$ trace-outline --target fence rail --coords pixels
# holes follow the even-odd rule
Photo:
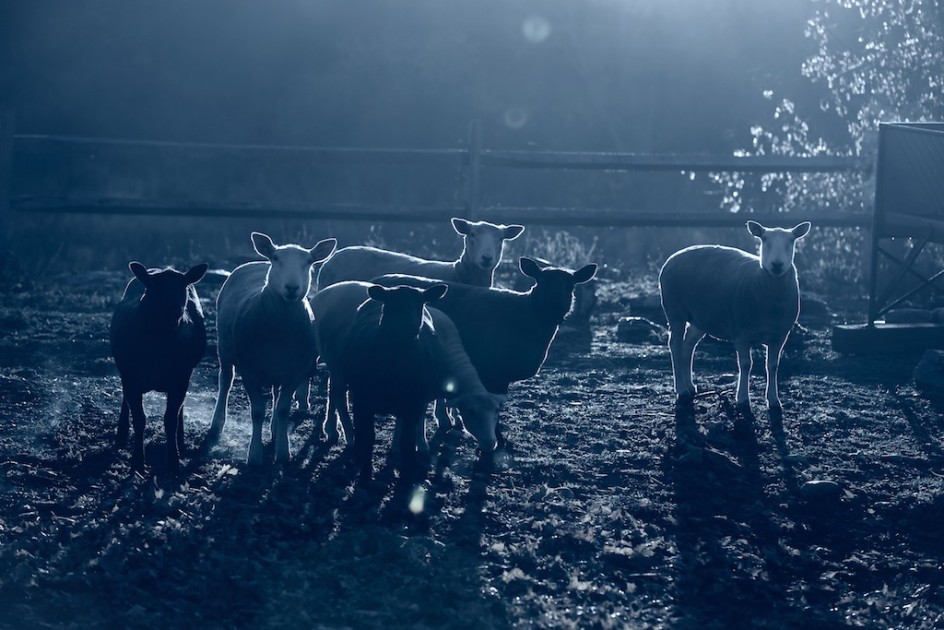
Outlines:
[[[500,221],[569,226],[615,227],[634,226],[686,226],[719,227],[741,225],[748,217],[778,225],[810,219],[823,226],[870,226],[871,216],[862,213],[809,208],[802,212],[778,213],[681,212],[669,209],[659,212],[612,208],[482,206],[482,171],[487,168],[633,172],[727,172],[762,173],[785,172],[807,173],[868,172],[873,165],[853,157],[831,156],[798,157],[769,156],[664,155],[624,153],[509,151],[482,149],[481,126],[473,121],[465,149],[394,149],[214,144],[26,134],[15,134],[12,112],[0,110],[0,231],[9,222],[11,213],[36,213],[111,214],[222,217],[254,217],[394,221],[429,221],[459,215]],[[155,199],[102,194],[68,195],[13,195],[12,174],[16,160],[54,156],[93,160],[106,156],[202,160],[231,159],[272,164],[389,165],[451,166],[465,170],[464,205],[427,207],[346,203],[320,203],[316,201],[234,202],[219,203],[184,199]]]

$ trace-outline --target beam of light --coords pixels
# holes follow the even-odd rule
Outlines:
[[[425,507],[425,498],[426,492],[425,488],[421,486],[417,486],[413,491],[409,504],[409,509],[412,514],[417,515],[423,512]]]
[[[547,19],[542,16],[536,15],[531,15],[525,19],[522,25],[522,32],[527,41],[534,44],[540,43],[547,39],[550,35],[552,30],[551,26]]]

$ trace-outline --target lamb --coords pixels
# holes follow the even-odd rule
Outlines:
[[[436,397],[445,396],[465,414],[467,430],[476,438],[485,453],[495,449],[497,412],[505,397],[489,394],[483,387],[463,348],[454,325],[443,313],[432,314],[425,304],[439,300],[446,291],[445,285],[436,282],[424,290],[401,286],[388,288],[357,281],[345,281],[320,290],[312,299],[321,358],[329,369],[328,405],[324,426],[329,438],[337,438],[336,417],[340,420],[348,439],[356,434],[354,442],[363,480],[369,480],[372,475],[371,461],[374,439],[374,416],[378,413],[394,414],[398,421],[401,460],[405,475],[414,469],[419,431],[428,403]],[[353,427],[347,412],[345,395],[349,390],[354,418]]]
[[[470,359],[487,391],[506,396],[511,383],[527,379],[537,374],[561,323],[572,307],[575,287],[592,279],[597,269],[596,264],[588,264],[573,272],[553,267],[542,268],[534,259],[523,257],[519,259],[519,268],[525,275],[535,280],[535,285],[525,292],[471,286],[449,282],[447,295],[435,305],[435,309],[443,311],[454,322]],[[419,277],[390,274],[375,280],[386,287],[401,284],[424,288],[431,286],[437,281]]]
[[[119,448],[127,443],[129,431],[129,412],[133,419],[134,433],[131,461],[132,470],[142,472],[145,464],[144,437],[146,418],[143,406],[143,394],[154,390],[167,394],[164,418],[167,469],[172,474],[179,472],[179,457],[184,448],[183,407],[193,369],[205,355],[207,342],[203,311],[194,285],[202,279],[208,268],[208,264],[199,264],[183,274],[173,269],[148,270],[140,262],[130,262],[129,267],[135,277],[129,283],[111,318],[110,337],[112,355],[119,371],[122,385],[122,398],[119,417],[117,444]]]
[[[759,257],[735,248],[713,245],[691,246],[668,257],[660,272],[661,300],[670,329],[669,344],[678,406],[690,404],[695,394],[692,371],[693,354],[698,343],[706,334],[734,342],[739,368],[735,402],[742,411],[749,413],[749,376],[752,366],[751,345],[761,344],[766,347],[766,397],[769,413],[783,415],[778,389],[778,371],[782,349],[799,313],[799,292],[797,274],[794,264],[795,242],[809,232],[811,224],[804,221],[791,229],[767,228],[754,221],[747,221],[747,228],[761,243]]]
[[[317,353],[312,311],[307,298],[311,283],[311,266],[329,257],[336,247],[336,239],[323,239],[310,249],[295,245],[275,245],[268,235],[254,231],[251,236],[255,251],[268,260],[245,263],[236,268],[222,285],[217,301],[217,314],[219,370],[219,390],[209,436],[211,442],[219,439],[226,420],[227,405],[235,370],[239,370],[250,401],[252,424],[252,433],[247,459],[250,466],[263,463],[262,426],[265,418],[266,392],[271,390],[273,398],[271,430],[277,463],[286,463],[290,457],[288,417],[294,392],[314,369]]]
[[[456,232],[463,236],[463,249],[457,261],[432,261],[396,252],[363,246],[346,247],[337,251],[319,270],[317,285],[319,289],[344,280],[368,281],[375,277],[389,273],[401,273],[486,287],[492,286],[495,269],[501,260],[505,240],[515,240],[524,230],[524,226],[495,224],[484,221],[472,222],[458,218],[452,218],[452,225]]]

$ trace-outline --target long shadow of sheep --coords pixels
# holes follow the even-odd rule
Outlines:
[[[732,431],[722,438],[699,433],[693,409],[679,409],[676,415],[676,444],[665,460],[665,476],[675,495],[675,538],[678,550],[677,614],[685,628],[727,628],[769,624],[775,626],[836,628],[844,625],[843,620],[827,610],[829,606],[805,607],[796,594],[787,592],[795,577],[789,551],[778,542],[782,532],[772,519],[775,508],[764,494],[765,482],[761,469],[761,450],[756,437],[756,417],[740,413],[729,403],[721,403],[717,412]],[[736,461],[711,444],[719,440],[736,454]],[[812,590],[803,596],[814,598]]]

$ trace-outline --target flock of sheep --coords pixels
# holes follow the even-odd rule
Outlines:
[[[592,263],[573,271],[543,265],[528,257],[519,258],[519,270],[534,282],[526,293],[495,288],[492,281],[506,241],[516,239],[525,228],[454,218],[451,223],[465,243],[457,261],[431,261],[362,245],[336,249],[336,239],[324,239],[309,249],[295,244],[277,245],[263,233],[252,233],[253,248],[266,260],[241,264],[226,278],[217,300],[219,390],[209,435],[210,443],[220,438],[226,421],[227,404],[235,373],[239,371],[251,404],[252,432],[247,459],[250,466],[264,463],[262,434],[267,402],[272,400],[271,431],[277,463],[290,460],[289,417],[293,401],[309,410],[310,381],[320,360],[330,374],[323,434],[328,441],[340,440],[339,426],[357,458],[362,482],[371,479],[376,414],[395,416],[393,453],[399,455],[401,476],[412,480],[423,475],[417,454],[428,452],[424,418],[433,400],[440,431],[456,426],[470,432],[486,456],[503,444],[499,414],[511,383],[535,376],[573,300],[575,287],[592,279],[598,267]],[[767,346],[767,402],[770,413],[781,413],[777,376],[781,350],[799,314],[799,297],[793,245],[811,229],[807,221],[791,229],[766,228],[751,220],[747,228],[760,242],[760,256],[718,245],[691,246],[670,256],[658,278],[667,322],[677,405],[690,406],[695,394],[691,367],[695,347],[706,334],[734,341],[739,370],[736,402],[749,411],[748,383],[752,344]],[[135,261],[129,265],[134,275],[114,313],[110,333],[112,353],[123,383],[117,446],[127,444],[130,416],[133,422],[132,470],[144,469],[144,393],[156,391],[168,394],[164,417],[168,472],[177,473],[183,442],[183,405],[193,369],[205,354],[208,335],[195,287],[208,269],[204,263],[182,273],[172,269],[150,270]],[[312,288],[312,268],[320,262],[316,287]]]

